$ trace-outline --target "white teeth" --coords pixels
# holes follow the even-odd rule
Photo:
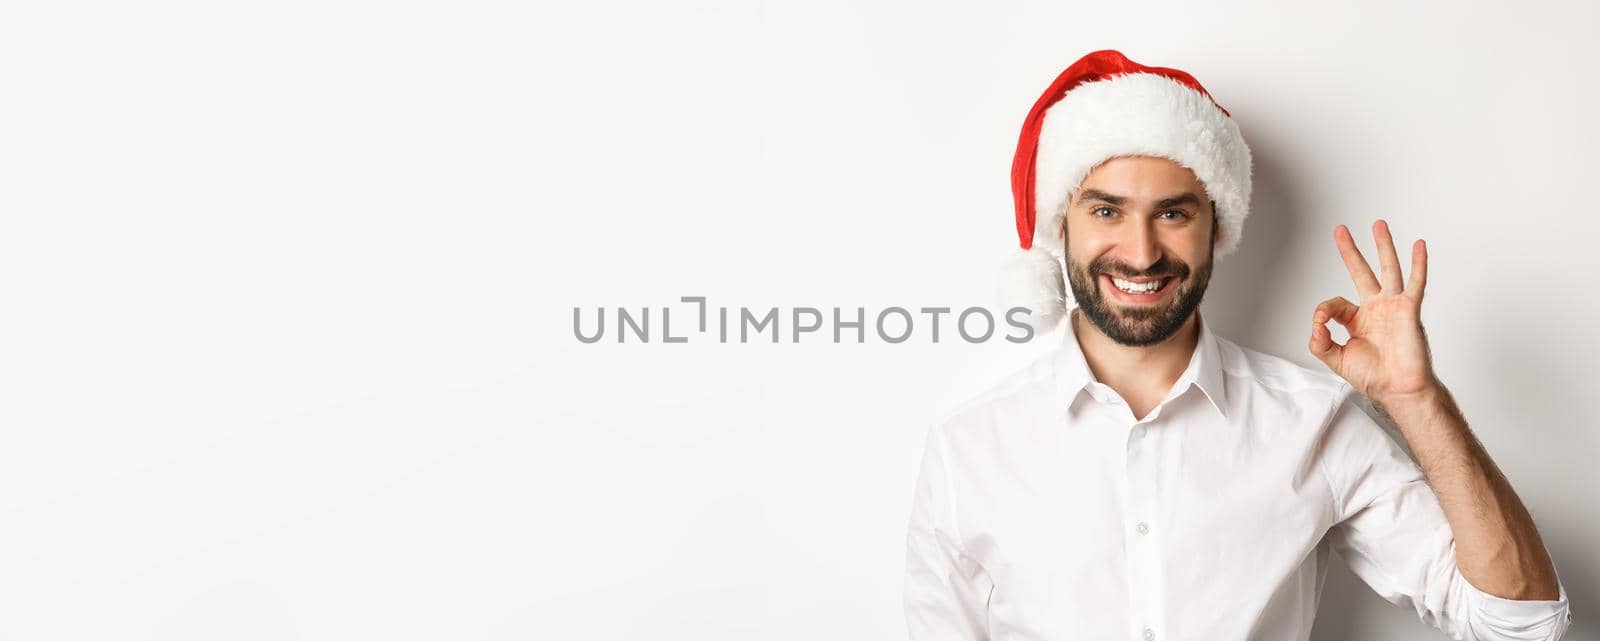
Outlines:
[[[1130,293],[1147,293],[1158,289],[1162,284],[1164,279],[1154,281],[1144,284],[1140,284],[1113,277],[1111,279],[1116,287],[1124,291]]]

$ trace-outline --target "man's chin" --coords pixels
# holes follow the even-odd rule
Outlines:
[[[1140,305],[1102,296],[1093,302],[1097,312],[1085,314],[1107,335],[1120,344],[1135,346],[1143,346],[1161,342],[1170,336],[1171,332],[1163,336],[1154,335],[1164,328],[1174,328],[1182,324],[1174,321],[1173,316],[1178,313],[1178,306],[1182,292],[1173,291],[1159,305]]]

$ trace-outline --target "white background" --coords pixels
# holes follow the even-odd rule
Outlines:
[[[1348,223],[1371,253],[1370,221],[1387,216],[1401,243],[1427,238],[1433,258],[1425,319],[1440,374],[1534,515],[1573,601],[1573,639],[1600,639],[1596,418],[1597,233],[1596,7],[1591,3],[1146,4],[855,2],[494,3],[468,2],[7,3],[0,19],[0,639],[904,639],[899,597],[906,520],[925,423],[1051,347],[916,338],[903,344],[722,344],[702,335],[685,344],[580,344],[572,334],[572,308],[677,306],[681,295],[734,307],[990,305],[999,264],[1016,249],[1007,174],[1019,125],[1034,99],[1062,68],[1091,49],[1118,48],[1140,63],[1190,70],[1237,119],[1254,151],[1256,195],[1240,252],[1221,261],[1203,310],[1224,337],[1307,364],[1310,311],[1322,298],[1355,294],[1332,243],[1333,225]],[[1414,639],[1436,634],[1339,568],[1327,585],[1317,640]]]

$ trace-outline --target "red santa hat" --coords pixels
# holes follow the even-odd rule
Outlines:
[[[1192,170],[1215,204],[1221,235],[1213,256],[1220,258],[1237,248],[1250,205],[1252,155],[1232,118],[1190,74],[1176,69],[1140,65],[1114,49],[1091,52],[1064,70],[1035,103],[1023,125],[1012,167],[1012,187],[1021,252],[1006,269],[1004,299],[1008,308],[1020,306],[1032,309],[1031,322],[1040,332],[1049,331],[1063,318],[1069,304],[1061,270],[1066,248],[1058,237],[1069,196],[1093,168],[1113,157],[1135,155],[1166,157]]]

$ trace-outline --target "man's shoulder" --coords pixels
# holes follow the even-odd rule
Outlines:
[[[1223,371],[1227,379],[1227,384],[1241,384],[1257,386],[1270,393],[1291,395],[1306,394],[1325,396],[1340,394],[1347,388],[1346,382],[1335,373],[1323,367],[1306,366],[1288,358],[1241,345],[1221,336],[1217,336],[1217,345]]]
[[[947,409],[933,421],[935,427],[952,428],[966,428],[993,424],[997,418],[1039,408],[1050,399],[1056,381],[1055,366],[1060,353],[1058,348],[1034,359],[1025,366],[1007,373],[986,388]]]

